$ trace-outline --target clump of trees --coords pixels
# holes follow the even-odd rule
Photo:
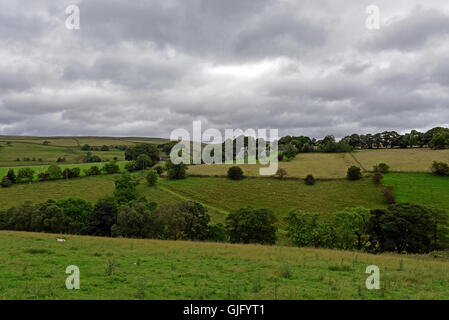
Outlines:
[[[183,163],[177,164],[173,164],[169,159],[166,164],[167,174],[168,179],[173,179],[177,180],[181,179],[185,179],[186,177],[187,166]]]
[[[102,160],[99,156],[95,155],[94,156],[91,152],[87,152],[84,158],[83,157],[83,162],[86,163],[91,163],[102,162]]]
[[[231,243],[249,243],[270,244],[274,244],[277,238],[276,235],[277,228],[275,225],[276,219],[273,212],[267,209],[254,209],[250,207],[247,207],[230,214],[226,218],[226,228]]]
[[[125,151],[125,160],[131,161],[135,161],[141,155],[146,155],[150,158],[151,162],[146,164],[148,168],[159,162],[160,157],[159,155],[159,151],[156,145],[150,144],[145,144],[141,143],[143,144],[137,144],[133,146],[128,147]]]
[[[409,203],[391,204],[387,209],[371,210],[363,208],[351,208],[335,213],[331,216],[295,210],[291,211],[286,219],[287,225],[287,234],[294,244],[301,247],[306,246],[375,252],[422,253],[448,248],[449,242],[449,219],[446,212]]]
[[[284,156],[288,159],[293,159],[297,153],[318,152],[350,152],[355,149],[404,148],[424,147],[426,146],[433,149],[445,149],[449,148],[449,128],[437,127],[424,133],[414,130],[405,134],[400,134],[395,131],[385,131],[380,133],[370,134],[354,134],[345,137],[337,142],[334,136],[330,135],[320,140],[303,136],[285,136],[278,140],[279,148]],[[286,150],[288,155],[285,154]]]

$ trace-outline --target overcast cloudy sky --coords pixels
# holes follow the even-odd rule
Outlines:
[[[68,135],[167,136],[176,128],[191,128],[193,120],[203,120],[203,127],[224,128],[279,128],[281,135],[302,134],[319,137],[329,134],[341,137],[354,132],[366,133],[387,130],[405,131],[416,128],[424,130],[437,125],[449,126],[449,2],[445,0],[384,0],[380,1],[346,0],[150,0],[19,1],[1,0],[0,5],[0,134],[31,135]],[[65,8],[71,4],[78,4],[81,15],[81,30],[67,30]],[[380,30],[368,30],[365,26],[367,5],[377,5],[380,9]]]

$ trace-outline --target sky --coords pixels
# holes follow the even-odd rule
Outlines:
[[[173,129],[184,128],[192,132],[192,121],[200,120],[204,129],[278,129],[280,135],[305,135],[319,138],[331,134],[339,138],[354,133],[374,133],[392,129],[402,133],[415,129],[424,131],[435,126],[449,126],[449,2],[445,0],[370,0],[296,0],[94,0],[24,1],[2,0],[0,4],[0,135],[80,135],[169,137]],[[66,27],[66,8],[72,4],[78,5],[80,12],[80,28],[71,30]],[[371,15],[365,11],[370,4],[379,7],[379,29],[366,28],[366,21]]]

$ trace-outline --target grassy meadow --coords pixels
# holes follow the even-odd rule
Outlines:
[[[344,178],[349,167],[357,164],[349,154],[304,153],[302,154],[298,154],[296,158],[290,161],[279,162],[278,167],[286,170],[288,174],[287,177],[305,178],[308,174],[312,174],[317,178],[325,179]],[[228,170],[232,165],[221,164],[223,165],[195,165],[189,166],[189,174],[195,175],[218,176],[226,176]],[[244,165],[239,165],[247,176],[251,176],[258,177],[260,165],[242,164]]]
[[[39,144],[24,142],[12,142],[9,147],[5,142],[0,142],[0,167],[32,166],[46,164],[56,163],[57,159],[64,156],[66,159],[65,163],[71,164],[76,163],[82,163],[83,159],[87,152],[77,147],[65,147]],[[98,156],[105,161],[112,160],[116,157],[119,161],[124,159],[124,152],[116,149],[109,151],[91,151],[92,154]],[[29,158],[30,161],[24,161],[23,158]],[[33,157],[36,161],[32,161]],[[38,161],[39,157],[42,161]],[[16,160],[20,158],[20,162]]]
[[[380,163],[386,163],[390,166],[390,170],[396,172],[429,172],[433,161],[449,162],[449,150],[433,150],[425,148],[415,148],[413,149],[391,149],[367,150],[359,151],[353,154],[354,156],[365,169],[369,171],[373,170],[373,166]]]
[[[385,174],[383,181],[384,185],[392,186],[394,194],[398,202],[411,202],[422,205],[435,207],[447,210],[449,211],[449,177],[435,176],[429,173],[418,173],[414,174],[396,173]]]
[[[238,245],[195,242],[146,240],[65,236],[66,242],[56,242],[57,235],[18,232],[0,231],[0,299],[305,299],[449,299],[449,293],[449,260],[426,256],[382,254],[377,255],[331,250],[252,245]],[[68,276],[65,271],[68,265],[77,265],[80,270],[80,290],[66,290],[65,281]],[[366,290],[365,283],[368,276],[365,272],[368,265],[377,265],[380,270],[380,290]]]

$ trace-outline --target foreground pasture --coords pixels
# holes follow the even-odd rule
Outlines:
[[[0,231],[0,299],[449,299],[449,260],[422,256],[376,255],[340,251],[272,246],[219,244],[194,242],[99,238],[92,237],[66,236],[66,242],[56,242],[57,235]],[[68,276],[65,272],[68,265],[77,265],[80,270],[80,290],[66,290],[65,281]],[[365,283],[368,276],[365,271],[368,265],[377,265],[380,269],[380,290],[366,290]]]

